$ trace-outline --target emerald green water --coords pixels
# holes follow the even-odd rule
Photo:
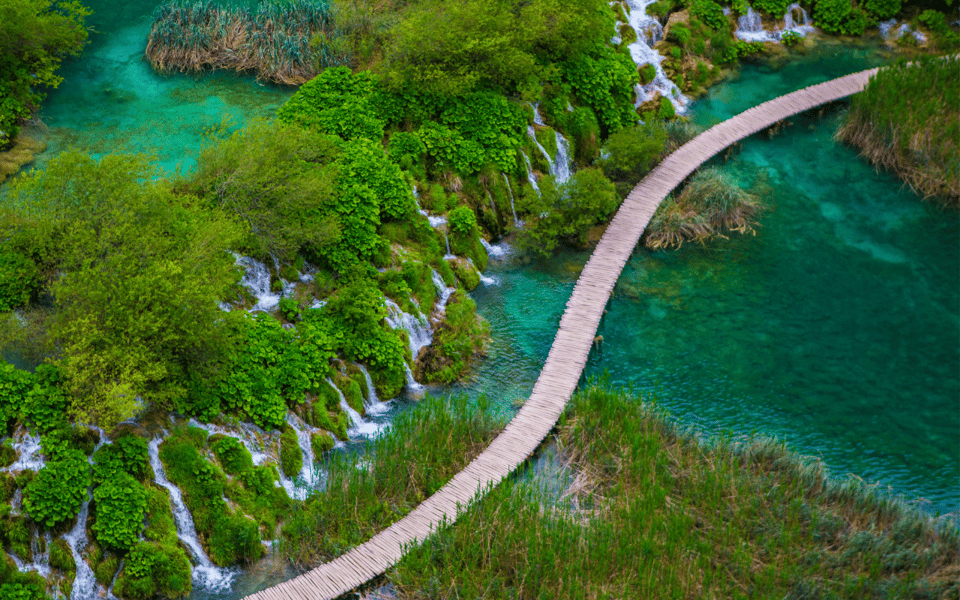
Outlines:
[[[794,125],[770,141],[754,135],[725,167],[747,184],[757,168],[768,173],[773,190],[758,233],[665,253],[638,252],[624,271],[599,332],[606,342],[590,359],[587,375],[609,372],[614,383],[632,386],[658,400],[679,419],[709,434],[724,430],[778,435],[801,453],[820,456],[834,474],[852,473],[911,498],[924,497],[931,512],[960,511],[960,251],[958,214],[921,201],[890,175],[877,174],[851,151],[832,142],[837,115],[821,120],[792,118]],[[98,31],[82,58],[64,64],[64,84],[50,95],[42,111],[49,147],[37,164],[69,146],[97,154],[120,151],[151,152],[164,170],[191,169],[205,129],[229,119],[236,127],[257,116],[269,117],[293,92],[230,74],[157,76],[142,58],[155,1],[118,3],[95,0],[90,22]],[[566,253],[527,265],[515,259],[492,261],[489,272],[499,283],[472,292],[495,335],[487,358],[477,366],[471,380],[447,391],[490,394],[505,409],[530,393],[553,339],[560,316],[587,253]],[[781,68],[747,66],[737,79],[715,87],[691,108],[694,120],[708,126],[777,95],[881,63],[886,59],[874,48],[830,47]],[[241,576],[229,597],[239,597],[292,575],[280,565],[265,563]]]

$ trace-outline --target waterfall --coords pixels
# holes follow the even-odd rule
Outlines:
[[[775,32],[778,38],[786,31],[791,31],[803,35],[816,31],[816,28],[812,26],[809,16],[799,3],[795,3],[789,5],[784,16],[784,31]],[[800,11],[802,23],[795,22],[793,18],[794,11]]]
[[[148,445],[150,463],[154,471],[156,483],[168,490],[173,506],[173,511],[179,538],[189,550],[198,564],[193,566],[193,581],[199,587],[210,589],[227,589],[233,579],[235,572],[220,568],[213,564],[204,551],[197,537],[195,527],[190,513],[183,501],[181,491],[166,478],[159,456],[159,448],[162,438],[155,438]],[[77,600],[94,597],[90,595],[76,597],[74,593],[70,600]],[[79,578],[79,561],[78,563],[78,580]]]
[[[403,329],[407,331],[409,336],[409,343],[414,361],[419,353],[420,349],[428,345],[432,342],[432,338],[433,332],[428,320],[422,316],[418,318],[402,311],[398,305],[388,298],[386,298],[386,304],[388,311],[387,322],[394,329]]]
[[[545,122],[543,121],[542,117],[539,112],[539,107],[540,102],[537,103],[532,103],[530,104],[533,109],[534,115],[534,123],[538,125],[545,126]]]
[[[492,245],[484,239],[480,238],[481,243],[486,250],[490,258],[497,259],[503,259],[509,252],[509,246],[505,243],[501,243],[496,245]]]
[[[661,96],[668,98],[674,105],[677,114],[683,114],[690,101],[673,82],[669,80],[663,71],[661,64],[664,57],[652,48],[653,44],[662,38],[663,32],[662,28],[656,19],[646,14],[646,8],[656,0],[624,0],[630,8],[628,16],[628,24],[633,28],[637,35],[637,40],[627,47],[634,62],[638,67],[645,64],[650,64],[654,66],[656,73],[655,78],[647,84],[642,86],[638,84],[634,88],[637,94],[636,107],[655,96],[658,91]],[[648,36],[647,31],[651,32]]]
[[[432,269],[432,280],[437,292],[438,300],[436,304],[435,311],[441,314],[445,313],[445,307],[450,297],[455,290],[455,288],[447,287],[442,277],[435,269]]]
[[[755,42],[772,41],[776,41],[776,36],[771,33],[764,30],[762,26],[760,14],[754,11],[752,7],[748,7],[748,11],[746,15],[740,16],[738,20],[738,27],[734,34],[741,40]]]
[[[71,600],[84,600],[94,597],[95,591],[99,587],[92,570],[83,558],[82,553],[87,544],[86,529],[89,506],[92,496],[91,490],[87,488],[86,498],[83,502],[74,527],[62,537],[68,544],[76,566],[76,572],[70,596]],[[108,441],[103,431],[98,429],[100,437],[87,462],[92,465],[94,456],[97,450]]]
[[[495,220],[497,220],[497,214],[498,216],[497,210],[494,199],[493,198],[489,191],[485,189],[486,195],[488,196]]]
[[[542,154],[548,162],[549,171],[551,175],[555,175],[554,159],[552,159],[547,151],[540,143],[536,136],[535,129],[531,126],[528,125],[527,130],[528,135],[533,141]]]
[[[498,285],[499,281],[495,278],[486,276],[481,272],[476,267],[471,258],[467,257],[467,262],[477,270],[481,281],[485,286],[489,286]]]
[[[415,380],[413,373],[408,364],[404,360],[404,367],[406,378],[406,385],[409,393],[415,396],[419,396],[423,394],[424,386]]]
[[[252,295],[257,298],[257,303],[251,308],[250,312],[262,311],[266,312],[275,309],[279,303],[282,294],[273,292],[270,283],[270,274],[268,268],[261,262],[249,257],[242,256],[237,258],[236,265],[243,266],[246,271],[240,283],[249,289]]]
[[[40,443],[41,439],[39,435],[35,436],[31,435],[24,429],[19,432],[21,436],[19,441],[13,443],[13,449],[18,452],[17,460],[11,465],[0,470],[8,472],[27,470],[38,471],[43,468],[46,462],[42,455],[42,449]]]
[[[510,200],[510,205],[514,221],[515,227],[519,229],[522,225],[518,218],[515,210],[514,197],[510,183],[509,178],[505,173],[501,173],[503,177],[509,194]]]
[[[392,407],[392,401],[381,402],[378,397],[371,376],[363,364],[356,363],[364,376],[369,392],[369,397],[365,404],[366,411],[368,415],[376,416],[381,415],[389,411]]]
[[[291,411],[287,415],[287,423],[295,431],[303,458],[301,470],[296,474],[284,474],[283,485],[290,497],[299,500],[305,500],[309,492],[317,486],[318,479],[314,466],[314,456],[311,443],[311,433],[306,424],[302,422],[300,418]]]
[[[348,430],[348,435],[353,434],[351,437],[375,437],[385,428],[376,423],[364,420],[362,416],[349,405],[340,389],[328,378],[326,382],[335,389],[340,399],[340,405],[343,411],[350,417],[353,427]]]
[[[412,188],[412,194],[415,200],[415,204],[419,213],[422,215],[426,216],[428,215],[427,211],[422,208],[419,202],[419,193],[415,184]]]
[[[537,193],[538,197],[542,195],[538,185],[536,176],[533,172],[531,162],[529,158],[525,152],[521,152],[522,155],[526,164],[527,172],[527,178],[529,182],[535,191]]]
[[[14,554],[10,554],[16,564],[18,571],[22,572],[35,571],[45,578],[49,576],[50,570],[49,562],[50,546],[52,542],[51,536],[48,531],[44,536],[46,544],[43,552],[40,551],[39,544],[39,534],[30,540],[30,546],[31,556],[26,558],[30,558],[32,562],[26,563]]]
[[[570,179],[571,173],[571,169],[569,147],[569,141],[564,138],[558,131],[555,131],[557,150],[554,167],[555,171],[555,175],[557,183],[563,183]]]

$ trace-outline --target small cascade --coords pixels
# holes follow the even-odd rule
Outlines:
[[[446,253],[443,258],[446,260],[448,260],[456,257],[451,251],[448,234],[446,230],[444,230],[443,233],[445,241],[446,249]]]
[[[435,312],[442,314],[445,312],[445,307],[450,297],[455,290],[455,288],[448,287],[439,273],[434,269],[432,269],[432,280],[437,291],[438,300],[435,307]]]
[[[492,196],[489,191],[485,189],[486,194],[490,203],[491,208],[493,212],[495,222],[498,221],[498,214],[495,202]]]
[[[550,174],[556,176],[554,161],[549,154],[536,137],[535,129],[533,127],[528,125],[527,130],[528,135],[533,141],[542,154],[548,162]]]
[[[35,571],[45,578],[49,576],[50,570],[49,562],[50,546],[52,542],[51,534],[48,532],[43,535],[46,543],[44,550],[41,552],[39,541],[39,535],[31,538],[30,549],[32,562],[26,563],[14,554],[9,555],[13,558],[19,572]]]
[[[763,29],[760,14],[752,9],[752,7],[748,7],[748,11],[746,15],[740,16],[738,20],[738,27],[735,33],[736,37],[742,40],[754,42],[776,41],[776,36],[770,32]]]
[[[43,468],[46,462],[42,455],[42,449],[40,443],[40,435],[34,436],[25,430],[21,430],[22,436],[19,441],[13,443],[13,448],[18,454],[17,460],[9,466],[0,470],[10,472],[26,470],[38,471]]]
[[[486,276],[481,272],[476,267],[471,258],[467,257],[467,260],[471,266],[473,266],[477,271],[479,275],[481,283],[489,287],[489,286],[498,285],[499,281],[495,278]]]
[[[557,184],[561,184],[569,180],[571,173],[571,161],[569,147],[569,141],[562,136],[558,131],[555,131],[557,150],[554,167]]]
[[[636,85],[634,89],[637,95],[635,107],[651,99],[658,93],[673,103],[677,114],[684,114],[690,101],[672,81],[668,79],[661,66],[664,57],[657,51],[653,49],[653,45],[663,38],[663,29],[658,20],[646,14],[646,8],[656,0],[624,0],[630,8],[628,16],[628,23],[637,34],[637,40],[627,46],[633,61],[638,67],[647,64],[653,65],[656,72],[655,78],[645,85]]]
[[[512,192],[512,188],[510,184],[509,177],[505,173],[501,173],[503,177],[509,194],[510,200],[510,205],[514,221],[515,227],[519,229],[522,227],[522,224],[518,218],[516,213],[514,201],[514,196]]]
[[[404,367],[406,378],[406,385],[409,393],[415,396],[419,396],[423,394],[424,390],[424,386],[415,380],[413,373],[409,365],[404,360]]]
[[[914,37],[918,42],[922,43],[926,41],[925,35],[919,31],[911,31],[909,23],[902,23],[899,28],[895,28],[896,23],[896,19],[890,19],[879,24],[879,29],[882,37],[885,39],[891,36],[895,39],[898,39],[907,33],[912,33]]]
[[[531,107],[533,108],[534,114],[534,123],[538,125],[544,126],[546,125],[542,118],[541,114],[539,112],[539,107],[540,102],[537,103],[531,103]]]
[[[527,178],[529,182],[535,191],[537,193],[538,197],[542,195],[539,188],[537,181],[536,175],[533,173],[531,161],[525,152],[523,152],[522,155],[526,164],[527,170]]]
[[[502,242],[496,245],[492,245],[484,239],[480,238],[481,243],[486,250],[490,258],[497,259],[504,259],[509,253],[509,247],[506,243]]]
[[[778,40],[784,32],[791,31],[803,36],[817,30],[813,27],[807,12],[796,2],[789,5],[784,16],[784,30],[774,32]],[[793,19],[795,11],[799,11],[801,21],[798,22]]]
[[[368,415],[376,416],[384,414],[392,408],[392,401],[381,402],[378,397],[371,376],[363,364],[356,363],[364,376],[369,393],[369,397],[365,404],[365,408]]]
[[[189,550],[197,564],[193,565],[193,579],[196,586],[208,589],[228,589],[235,573],[214,565],[204,551],[197,537],[191,514],[185,505],[180,490],[166,478],[159,456],[159,446],[163,439],[157,438],[148,443],[149,459],[155,475],[154,481],[159,485],[167,489],[170,494],[171,501],[179,538]],[[70,599],[75,600],[94,597],[92,595],[78,596],[73,594]]]
[[[428,221],[431,227],[435,228],[439,228],[447,224],[447,218],[444,216],[438,216],[428,215]]]
[[[88,487],[86,497],[83,502],[75,525],[72,530],[63,536],[71,551],[76,565],[76,572],[70,596],[71,600],[84,600],[94,597],[95,591],[99,586],[92,570],[81,555],[87,544],[86,529],[88,516],[89,504],[93,498],[91,491]],[[109,443],[103,431],[97,428],[92,428],[97,430],[100,436],[91,455],[87,458],[87,462],[92,465],[93,457],[102,445]]]
[[[350,437],[375,437],[381,432],[384,427],[376,423],[364,420],[362,416],[349,405],[340,389],[328,378],[326,382],[335,389],[340,399],[340,405],[343,411],[350,417],[353,427],[348,430],[348,435],[353,435]]]
[[[892,18],[887,21],[881,21],[879,24],[879,30],[882,38],[886,39],[889,35],[891,30],[897,21],[895,18]]]
[[[262,443],[256,434],[258,433],[262,436],[263,432],[253,424],[243,424],[244,427],[240,433],[234,430],[230,430],[217,425],[200,423],[196,419],[192,418],[188,422],[188,426],[206,430],[210,435],[219,434],[235,438],[250,452],[253,464],[258,466],[269,460],[273,460],[271,456],[265,453]]]
[[[415,360],[419,353],[420,349],[428,345],[432,342],[432,338],[433,332],[428,320],[421,315],[419,318],[404,312],[398,305],[387,297],[386,302],[388,313],[386,319],[388,324],[394,329],[402,329],[406,330],[409,336],[409,342],[412,354]]]
[[[242,256],[237,259],[236,264],[243,267],[246,271],[241,281],[241,285],[248,288],[253,296],[257,298],[257,303],[251,308],[250,312],[262,311],[267,312],[277,307],[281,297],[281,293],[276,293],[271,290],[270,277],[269,271],[265,264],[250,257]]]
[[[421,215],[428,216],[427,211],[422,208],[419,202],[420,197],[416,185],[412,186],[412,194],[418,211]]]
[[[16,516],[20,515],[20,510],[22,498],[21,490],[18,488],[11,499],[11,510],[10,514],[13,516]]]
[[[287,416],[287,422],[296,434],[303,457],[303,463],[300,472],[296,474],[286,474],[282,482],[289,496],[298,500],[305,500],[309,492],[319,484],[314,465],[314,456],[311,443],[311,433],[305,423],[291,411]]]

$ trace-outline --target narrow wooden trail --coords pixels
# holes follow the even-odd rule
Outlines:
[[[796,91],[751,108],[709,129],[671,154],[631,191],[606,230],[575,285],[543,369],[527,402],[492,444],[442,488],[404,518],[342,556],[289,581],[249,596],[248,600],[318,600],[335,598],[379,575],[400,560],[405,546],[412,547],[443,525],[451,524],[465,507],[503,479],[528,458],[554,426],[579,381],[604,310],[620,273],[661,201],[695,169],[728,146],[787,117],[861,91],[878,69],[869,69]]]

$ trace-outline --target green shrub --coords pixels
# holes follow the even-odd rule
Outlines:
[[[754,0],[752,3],[754,9],[762,11],[775,18],[776,19],[781,19],[786,12],[786,8],[791,4],[791,0]],[[740,14],[746,14],[746,10],[744,12]]]
[[[5,250],[0,253],[0,312],[14,309],[27,304],[40,288],[39,270],[34,262],[28,257],[12,251]]]
[[[873,17],[882,20],[886,20],[892,18],[900,12],[902,0],[865,0],[861,5],[864,10]]]
[[[369,98],[377,85],[369,71],[353,74],[348,67],[338,66],[329,68],[315,78],[301,86],[295,95],[277,111],[277,119],[282,123],[296,124],[350,140],[361,138],[380,141],[384,132],[384,121],[379,118],[377,109]]]
[[[280,298],[279,305],[279,309],[280,313],[286,321],[293,323],[297,321],[300,313],[299,307],[297,302],[295,299],[288,297]]]
[[[651,82],[655,79],[656,75],[656,69],[654,65],[649,63],[647,63],[639,67],[638,71],[640,78],[640,83],[645,85]]]
[[[0,503],[6,503],[12,498],[17,488],[16,479],[12,474],[4,472],[5,473],[0,473]]]
[[[138,481],[144,480],[148,474],[149,462],[147,442],[142,438],[129,434],[117,438],[113,443],[101,446],[94,456],[93,478],[95,483],[100,484],[112,479],[121,474],[126,474]]]
[[[922,24],[928,27],[933,35],[933,40],[939,51],[949,51],[960,47],[960,35],[951,28],[947,23],[947,18],[945,14],[939,11],[927,9],[923,11],[918,17],[918,21]],[[914,37],[905,35],[900,38]]]
[[[108,587],[116,575],[120,565],[120,560],[118,556],[111,554],[102,557],[101,561],[97,561],[93,568],[95,578],[103,587]]]
[[[458,280],[466,291],[471,291],[479,285],[480,281],[480,273],[467,261],[458,259],[449,262]]]
[[[215,435],[210,438],[209,445],[225,473],[232,475],[236,475],[242,472],[253,468],[252,456],[245,446],[237,439],[231,436],[219,435]]]
[[[661,124],[652,121],[630,128],[625,128],[609,137],[604,146],[607,157],[597,163],[607,177],[616,182],[624,182],[629,189],[636,185],[650,170],[666,149],[667,139],[666,131]]]
[[[333,437],[326,433],[313,433],[311,436],[311,444],[314,455],[318,457],[323,454],[323,453],[333,449],[335,445],[335,441]]]
[[[46,600],[47,596],[44,592],[44,587],[36,584],[4,583],[0,585],[0,597],[4,600]]]
[[[146,490],[138,481],[126,473],[121,472],[99,484],[93,493],[96,504],[97,517],[93,530],[99,543],[106,547],[123,551],[136,544],[143,529],[144,516],[147,506]]]
[[[191,568],[190,562],[183,549],[175,545],[163,545],[147,541],[137,544],[128,554],[123,570],[118,577],[113,592],[124,600],[145,600],[157,597],[177,598],[188,595],[192,589]]]
[[[637,34],[635,29],[627,23],[625,23],[619,26],[618,32],[621,38],[621,46],[631,45],[637,41]]]
[[[601,130],[604,136],[632,123],[636,120],[632,99],[633,87],[638,81],[637,68],[629,56],[616,52],[608,46],[600,46],[591,54],[585,54],[561,64],[562,71],[581,104],[588,106],[593,110],[600,124]]]
[[[814,17],[816,24],[829,33],[842,35],[857,36],[862,35],[870,21],[869,17],[862,9],[853,7],[850,0],[817,0],[814,9]]]
[[[787,31],[782,34],[780,39],[781,43],[785,46],[793,46],[799,43],[803,38],[803,36],[797,32],[793,31]]]
[[[681,45],[685,45],[691,38],[691,31],[681,23],[675,23],[670,29],[669,35],[667,37],[668,41],[672,41]],[[671,53],[674,51],[671,48]]]
[[[721,6],[712,0],[698,0],[692,3],[691,13],[712,29],[716,31],[725,31],[729,29],[729,22],[724,14]]]
[[[51,543],[49,561],[50,566],[65,572],[70,572],[74,571],[76,567],[74,557],[66,540],[62,539],[56,539]]]
[[[409,157],[410,161],[417,164],[422,163],[424,155],[426,152],[426,147],[420,139],[415,133],[401,131],[392,134],[389,139],[387,150],[390,158],[399,164],[404,157]]]
[[[25,395],[22,408],[22,416],[41,432],[45,432],[68,425],[66,419],[69,400],[61,387],[61,382],[58,368],[52,364],[40,364],[34,374],[32,387]]]
[[[35,522],[47,528],[52,528],[77,516],[86,497],[86,491],[91,482],[90,468],[85,457],[79,450],[65,450],[56,461],[48,462],[26,488],[23,501],[25,510]]]
[[[15,368],[12,364],[5,362],[0,362],[0,426],[5,432],[10,421],[16,418],[24,401],[27,392],[32,388],[34,381],[32,374],[27,371]]]
[[[285,475],[290,478],[297,478],[303,467],[303,456],[295,430],[289,426],[285,428],[280,440],[280,455],[282,468]]]
[[[448,212],[448,222],[450,227],[449,240],[451,249],[454,254],[471,258],[480,270],[485,268],[488,258],[485,250],[480,242],[480,233],[477,225],[476,216],[470,208],[465,206],[460,206]]]

